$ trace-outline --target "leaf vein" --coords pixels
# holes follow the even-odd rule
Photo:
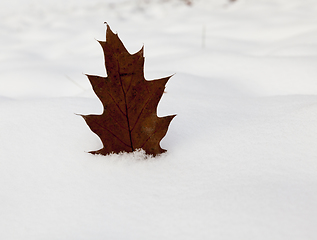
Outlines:
[[[107,131],[116,138],[123,144],[128,147],[132,147],[130,146],[124,142],[115,134],[107,128],[101,125],[95,121],[96,124],[101,128]]]

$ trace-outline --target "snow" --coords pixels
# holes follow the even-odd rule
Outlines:
[[[317,220],[317,67],[317,3],[312,0],[237,0],[233,2],[225,0],[192,0],[191,6],[180,0],[120,0],[54,0],[0,1],[0,112],[0,160],[0,237],[7,240],[28,239],[36,240],[103,239],[217,239],[222,240],[241,239],[308,240],[317,238],[316,224]],[[102,105],[94,94],[85,73],[105,76],[102,51],[97,41],[105,39],[105,21],[116,31],[130,52],[136,52],[144,45],[146,58],[145,73],[147,80],[176,74],[170,79],[158,109],[159,116],[177,114],[161,144],[168,152],[158,157],[145,159],[143,152],[95,157],[87,152],[102,148],[99,138],[91,132],[79,114],[101,113]]]

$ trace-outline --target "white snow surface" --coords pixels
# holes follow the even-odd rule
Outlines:
[[[181,0],[137,0],[133,1],[81,0],[5,0],[0,2],[0,190],[0,237],[6,240],[131,240],[205,240],[209,239],[226,240],[310,240],[317,239],[317,4],[314,0],[192,0],[191,4]],[[87,152],[103,147],[100,141],[78,114],[102,113],[102,106],[92,89],[85,74],[106,76],[102,50],[97,40],[105,40],[105,20],[118,35],[132,54],[145,45],[145,76],[148,80],[175,74],[169,81],[158,108],[158,116],[177,114],[161,144],[168,152],[156,158],[146,158],[143,152],[103,156],[92,155]]]

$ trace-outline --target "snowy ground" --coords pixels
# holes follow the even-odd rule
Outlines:
[[[137,0],[133,1],[89,0],[6,0],[0,2],[0,115],[0,237],[7,240],[89,240],[119,239],[184,240],[228,240],[237,239],[312,240],[317,238],[317,25],[317,5],[315,0],[238,0],[231,2],[224,0],[193,0],[191,6],[180,0]],[[94,156],[86,152],[101,149],[101,142],[89,129],[82,118],[75,114],[99,113],[103,110],[84,73],[105,76],[102,51],[96,40],[105,40],[105,21],[116,31],[130,52],[136,52],[145,44],[145,73],[147,80],[174,74],[159,105],[159,116],[177,114],[161,146],[169,151],[161,157],[144,160],[142,153],[105,156]]]

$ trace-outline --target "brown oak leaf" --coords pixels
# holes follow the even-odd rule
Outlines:
[[[162,153],[166,151],[160,147],[160,141],[165,136],[171,121],[176,115],[161,117],[157,117],[157,106],[162,96],[166,84],[170,77],[148,81],[144,77],[144,63],[143,48],[135,54],[130,54],[126,49],[117,34],[113,33],[108,25],[106,33],[106,42],[99,41],[103,49],[104,53],[106,71],[108,76],[104,77],[91,75],[87,75],[95,93],[102,103],[104,108],[102,115],[82,115],[90,129],[99,136],[103,144],[103,148],[97,151],[93,151],[89,153],[106,155],[111,153],[130,152],[140,149],[144,150],[146,154],[155,155]]]

